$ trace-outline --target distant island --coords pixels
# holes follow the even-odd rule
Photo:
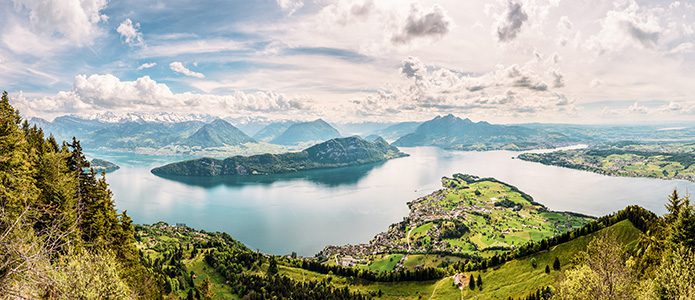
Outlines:
[[[539,163],[576,169],[614,176],[645,177],[668,179],[681,179],[695,182],[695,143],[680,143],[658,144],[622,142],[592,147],[587,149],[558,151],[546,153],[525,153],[518,155],[520,159]]]
[[[312,169],[341,167],[364,164],[382,161],[407,155],[394,146],[389,145],[384,139],[378,138],[371,142],[358,137],[348,137],[346,138],[335,138],[308,148],[299,152],[292,152],[281,154],[266,154],[250,156],[235,156],[222,160],[210,158],[204,158],[174,163],[153,169],[152,173],[156,175],[191,176],[235,176],[266,175],[292,172]]]
[[[95,158],[90,161],[90,166],[95,172],[99,173],[103,172],[107,173],[115,171],[121,168],[117,165],[109,161],[101,159]]]

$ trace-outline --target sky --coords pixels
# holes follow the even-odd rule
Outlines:
[[[555,123],[626,123],[695,122],[695,1],[577,0],[449,0],[432,1],[322,0],[199,1],[193,0],[0,0],[0,88],[9,91],[12,103],[25,115],[50,119],[65,114],[152,112],[201,113],[222,117],[270,120],[323,118],[337,122],[386,122],[429,119],[443,113],[500,123],[550,122]]]

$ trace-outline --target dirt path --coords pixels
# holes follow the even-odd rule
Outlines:
[[[411,250],[410,236],[412,231],[416,228],[414,227],[412,228],[408,231],[406,239],[408,244],[408,252],[412,251]]]
[[[443,282],[447,279],[451,277],[446,277],[440,280],[440,281],[436,283],[432,293],[429,299],[433,299],[437,289],[442,283]]]

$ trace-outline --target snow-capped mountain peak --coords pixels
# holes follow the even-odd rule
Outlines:
[[[207,114],[186,114],[178,113],[156,112],[130,112],[126,113],[104,112],[105,113],[100,113],[88,115],[75,115],[77,117],[88,120],[94,120],[106,123],[120,123],[127,122],[150,123],[178,123],[190,121],[195,121],[210,122],[217,118]]]

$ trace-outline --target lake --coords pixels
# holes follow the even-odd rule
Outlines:
[[[127,211],[136,223],[152,224],[161,220],[171,224],[184,223],[190,227],[212,231],[224,231],[254,249],[273,254],[288,254],[294,251],[301,255],[312,256],[329,244],[337,245],[368,242],[374,235],[387,229],[389,225],[399,221],[409,213],[406,203],[440,188],[440,177],[459,173],[465,173],[483,177],[492,177],[516,186],[552,210],[571,211],[598,216],[613,212],[631,204],[637,204],[658,213],[663,213],[666,197],[675,187],[682,191],[695,189],[695,184],[685,181],[639,178],[611,177],[577,170],[543,165],[512,158],[520,152],[500,151],[476,152],[457,152],[428,147],[400,148],[411,156],[376,164],[337,169],[310,171],[290,175],[237,178],[160,178],[150,173],[151,168],[168,162],[181,160],[186,157],[161,157],[120,153],[93,153],[94,157],[110,160],[120,165],[121,169],[107,175],[118,209]]]

